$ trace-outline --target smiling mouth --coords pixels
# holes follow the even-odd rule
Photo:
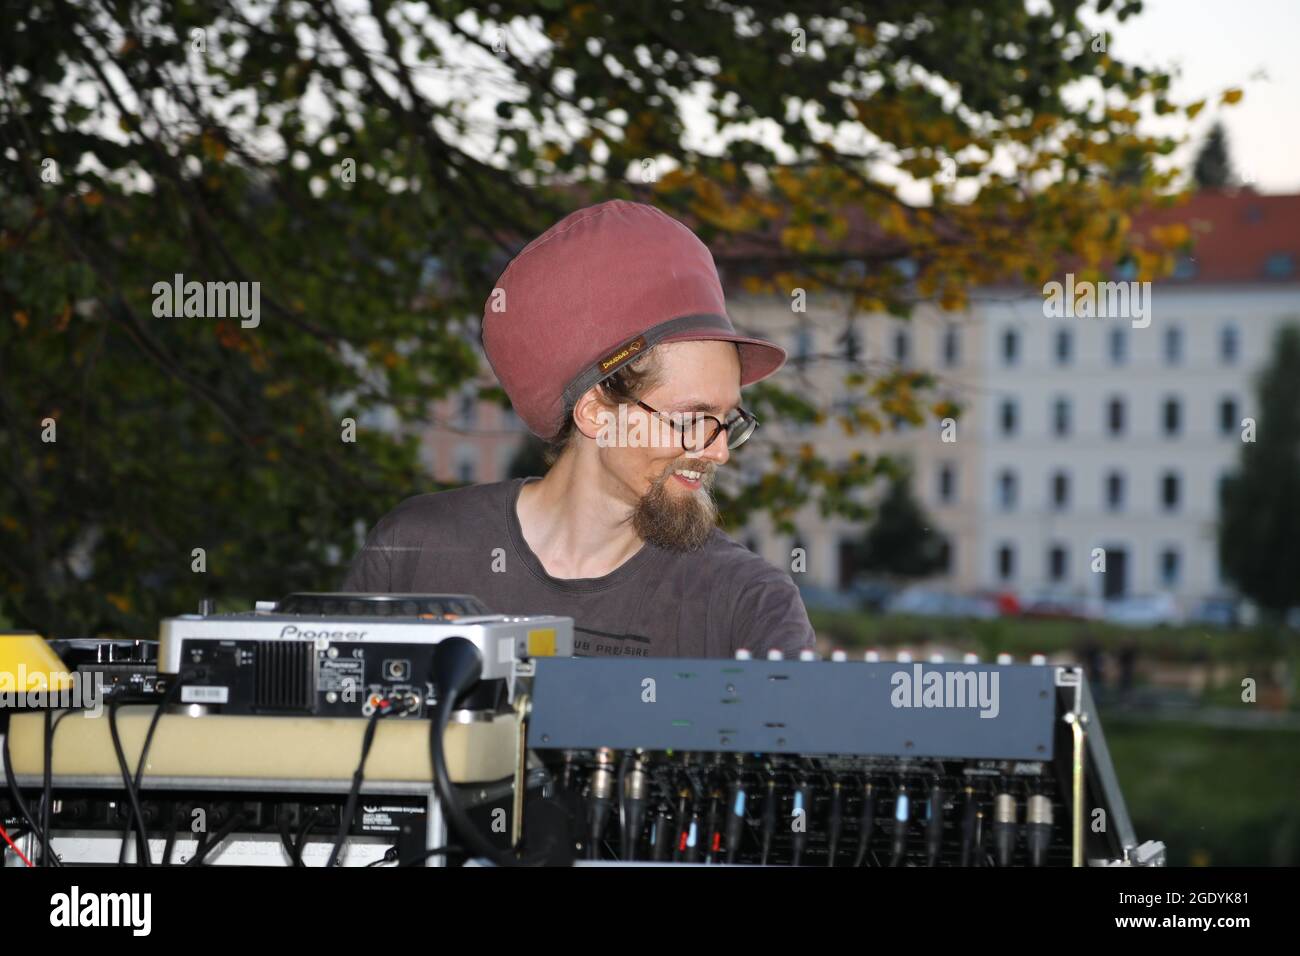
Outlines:
[[[700,489],[710,474],[708,470],[699,469],[677,468],[671,472],[671,477],[681,484],[693,490]]]

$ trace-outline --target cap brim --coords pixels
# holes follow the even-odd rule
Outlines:
[[[740,354],[741,370],[741,386],[746,386],[762,380],[779,370],[786,362],[787,354],[783,348],[766,340],[713,330],[700,329],[671,336],[662,340],[660,344],[688,341],[724,341],[736,343]]]

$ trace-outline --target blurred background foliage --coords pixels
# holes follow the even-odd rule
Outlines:
[[[897,0],[835,9],[804,2],[618,4],[345,2],[304,0],[37,2],[6,9],[0,52],[0,615],[48,634],[150,636],[159,617],[192,608],[199,597],[264,596],[327,585],[356,544],[355,529],[429,482],[420,474],[413,435],[432,401],[474,376],[478,317],[500,269],[524,242],[579,204],[619,196],[648,200],[694,223],[705,241],[768,263],[747,282],[752,291],[838,290],[856,309],[906,315],[919,300],[958,310],[975,284],[1001,277],[1039,284],[1065,256],[1083,278],[1124,260],[1141,280],[1167,273],[1188,232],[1173,226],[1141,241],[1128,231],[1133,210],[1169,201],[1174,174],[1156,167],[1176,143],[1138,132],[1139,113],[1194,115],[1203,105],[1171,102],[1167,75],[1113,58],[1080,15],[1137,13],[1141,4],[1096,0],[1027,7],[1019,0],[990,0],[975,6]],[[839,468],[810,446],[767,445],[767,476],[721,503],[733,525],[761,508],[781,522],[806,502],[862,517],[849,492],[889,471],[866,454]],[[897,416],[916,421],[957,412],[936,400],[923,373],[849,370],[845,381],[859,399],[841,424],[869,435]],[[153,286],[178,274],[187,280],[260,282],[261,323],[155,316]],[[768,420],[825,419],[798,396],[766,384],[751,399]],[[903,201],[900,182],[925,186],[925,200]],[[686,119],[693,108],[711,135],[691,136]],[[206,574],[193,573],[196,548],[206,552]],[[358,422],[355,442],[342,441],[347,418]]]

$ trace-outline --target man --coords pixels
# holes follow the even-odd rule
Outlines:
[[[742,648],[759,657],[774,649],[791,656],[813,647],[814,634],[792,578],[722,533],[710,489],[716,472],[757,423],[741,406],[740,388],[774,373],[785,361],[785,352],[771,343],[737,334],[726,314],[723,293],[710,252],[688,228],[651,206],[615,200],[574,212],[530,243],[510,262],[484,308],[483,341],[487,358],[520,417],[533,433],[550,442],[547,476],[475,486],[409,498],[376,524],[346,576],[345,591],[470,593],[496,613],[561,614],[575,619],[575,650],[579,655],[729,657]]]

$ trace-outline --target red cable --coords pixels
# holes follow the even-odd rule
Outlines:
[[[33,865],[12,840],[2,824],[0,824],[0,835],[4,840],[14,851],[24,863],[30,869]]]

